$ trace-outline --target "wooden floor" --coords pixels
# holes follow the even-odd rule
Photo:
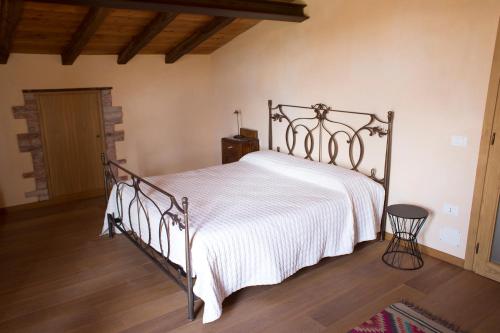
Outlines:
[[[323,260],[320,264],[303,270],[279,285],[247,288],[230,296],[225,302],[221,319],[211,324],[201,325],[202,311],[193,323],[186,320],[185,296],[141,253],[125,239],[119,236],[112,240],[98,237],[102,226],[104,206],[102,200],[90,200],[72,204],[1,216],[0,231],[0,332],[112,332],[116,331],[149,332],[344,332],[390,304],[403,298],[472,332],[500,332],[500,284],[429,257],[425,257],[425,268],[414,272],[397,271],[386,266],[379,260],[386,244],[377,242],[362,246],[351,255]]]

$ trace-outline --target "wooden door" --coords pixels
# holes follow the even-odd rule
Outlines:
[[[70,92],[38,93],[37,97],[41,118],[41,125],[44,155],[48,177],[48,188],[50,198],[79,197],[88,197],[97,195],[103,191],[103,175],[100,160],[100,155],[103,150],[103,134],[101,116],[101,106],[100,95],[95,91],[74,91]]]
[[[483,197],[481,206],[477,241],[476,256],[474,260],[474,271],[480,274],[500,282],[500,140],[495,136],[500,135],[500,89],[497,89],[495,109],[492,132],[490,139],[490,147],[487,164]]]

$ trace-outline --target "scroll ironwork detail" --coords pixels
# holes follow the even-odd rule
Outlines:
[[[303,146],[305,153],[305,159],[314,160],[315,144],[319,143],[318,157],[319,162],[323,160],[323,143],[327,144],[328,160],[329,164],[337,165],[339,156],[340,149],[347,149],[349,166],[351,170],[358,171],[365,157],[365,144],[362,133],[367,132],[368,136],[376,136],[382,138],[388,136],[392,122],[392,112],[389,112],[387,120],[380,119],[376,114],[339,110],[334,109],[326,104],[318,103],[308,107],[300,106],[279,104],[275,106],[270,105],[270,121],[286,122],[285,139],[288,154],[293,155],[297,147],[298,135],[300,131],[304,131],[304,137]],[[365,117],[366,121],[363,125],[355,127],[343,121],[337,120],[336,114],[340,113],[349,114],[353,114]],[[291,117],[286,110],[290,108],[301,109],[313,111],[303,116]],[[383,184],[385,176],[381,178],[376,176],[376,169],[372,168],[368,176],[374,180]],[[332,131],[327,124],[333,124],[341,128]],[[272,138],[270,138],[271,148],[272,150]],[[318,131],[318,135],[313,135]],[[344,139],[345,144],[341,143]]]

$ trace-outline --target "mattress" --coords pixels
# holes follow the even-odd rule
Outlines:
[[[358,242],[375,239],[379,230],[383,207],[384,191],[382,186],[362,174],[336,166],[311,161],[272,151],[261,151],[245,155],[239,162],[180,173],[145,178],[150,182],[174,195],[178,200],[185,195],[189,200],[192,271],[196,279],[193,291],[204,303],[203,323],[208,323],[221,317],[223,300],[232,293],[244,287],[279,283],[300,269],[317,263],[321,258],[351,253]],[[160,214],[147,199],[141,201],[149,217],[151,233],[148,228],[145,217],[137,218],[137,206],[132,204],[129,215],[126,208],[123,220],[126,229],[133,228],[137,234],[140,228],[141,238],[157,250],[169,251],[169,259],[180,266],[185,267],[184,233],[176,227],[169,228],[169,243],[164,232],[158,237]],[[147,188],[143,191],[165,209],[171,204],[159,193]],[[118,217],[116,187],[111,192],[106,211]],[[134,195],[133,189],[125,188],[122,193],[123,206],[127,207]],[[107,223],[105,219],[103,232],[107,231]]]

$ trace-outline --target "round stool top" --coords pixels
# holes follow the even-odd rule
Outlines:
[[[396,204],[394,205],[388,206],[387,211],[390,215],[396,216],[401,218],[414,219],[419,219],[424,218],[428,216],[428,212],[424,209],[420,207],[414,205],[406,204]]]

